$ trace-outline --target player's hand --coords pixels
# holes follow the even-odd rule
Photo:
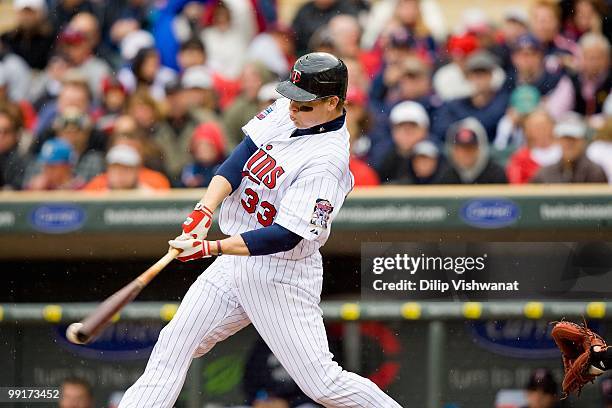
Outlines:
[[[183,235],[182,235],[172,240],[168,241],[168,245],[181,251],[177,259],[182,262],[185,262],[196,259],[211,257],[212,255],[210,251],[210,241],[196,239]]]
[[[201,240],[205,239],[212,224],[212,220],[213,212],[201,203],[199,201],[192,212],[188,216],[182,225],[183,236],[190,238]]]

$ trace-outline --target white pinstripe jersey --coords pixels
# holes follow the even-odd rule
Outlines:
[[[241,185],[223,201],[219,215],[219,225],[224,234],[233,235],[268,226],[274,222],[305,238],[294,249],[273,255],[287,259],[300,259],[313,254],[325,243],[329,235],[333,219],[337,216],[346,196],[353,187],[353,177],[349,170],[349,135],[345,122],[339,130],[291,137],[296,128],[289,117],[289,99],[282,98],[252,119],[243,127],[243,131],[252,139],[258,149],[243,166]]]

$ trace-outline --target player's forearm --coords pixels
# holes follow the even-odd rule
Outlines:
[[[212,179],[203,198],[199,201],[207,208],[209,208],[213,213],[221,203],[232,191],[232,186],[226,178],[222,176],[216,175]]]
[[[253,230],[219,241],[219,244],[215,243],[211,243],[210,247],[212,255],[218,255],[219,247],[220,244],[222,254],[249,256],[256,256],[265,255],[292,250],[302,239],[302,237],[279,225],[273,224],[272,226]]]
[[[220,246],[222,254],[231,255],[245,256],[249,256],[250,252],[241,235],[235,235],[219,241]],[[218,248],[216,244],[211,245],[211,251],[212,255],[219,255]]]

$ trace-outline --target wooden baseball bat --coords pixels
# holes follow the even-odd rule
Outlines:
[[[67,329],[66,336],[69,341],[75,344],[87,344],[97,337],[111,322],[114,315],[135,298],[145,286],[167,266],[181,251],[171,247],[168,252],[153,265],[135,279],[106,299],[81,321],[71,324]]]

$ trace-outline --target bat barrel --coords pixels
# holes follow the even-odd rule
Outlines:
[[[86,344],[90,342],[108,326],[111,324],[113,316],[119,312],[127,303],[131,302],[150,281],[181,252],[177,249],[171,248],[168,253],[138,277],[108,298],[84,319],[80,322],[74,323],[68,327],[66,334],[69,341],[76,344]]]
[[[81,321],[79,326],[74,334],[75,338],[79,344],[86,344],[92,340],[104,330],[107,326],[111,324],[113,316],[121,310],[125,305],[133,300],[144,287],[138,280],[134,280],[123,288],[111,296],[99,305],[91,314]]]

